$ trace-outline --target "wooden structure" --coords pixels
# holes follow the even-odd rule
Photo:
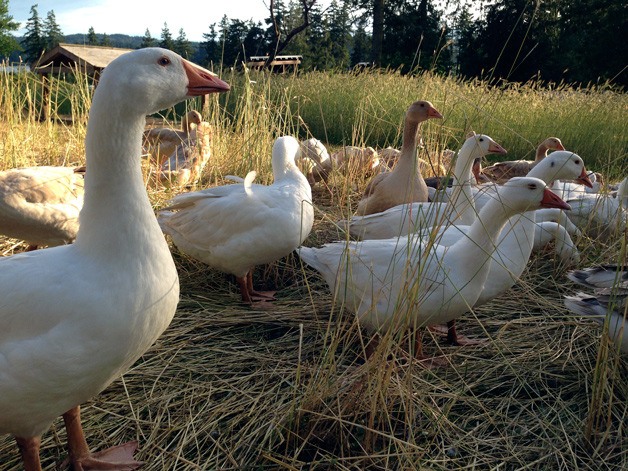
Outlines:
[[[96,85],[99,76],[103,69],[113,60],[123,54],[132,51],[132,49],[117,48],[100,46],[60,43],[59,45],[42,55],[32,66],[32,71],[40,75],[44,84],[44,107],[42,119],[47,120],[50,116],[50,92],[47,77],[51,75],[60,76],[67,74],[84,73],[91,77]]]
[[[279,72],[284,73],[288,70],[296,71],[298,67],[301,63],[302,57],[301,55],[277,55],[270,64],[272,72]],[[264,67],[269,56],[251,56],[246,64],[248,68],[255,70],[260,70]]]

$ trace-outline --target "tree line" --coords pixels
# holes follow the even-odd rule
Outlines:
[[[191,43],[182,28],[174,38],[165,22],[158,38],[154,38],[147,28],[140,47],[163,46],[204,65],[237,65],[254,55],[297,54],[303,56],[301,70],[344,70],[363,64],[393,69],[405,73],[427,70],[470,78],[522,82],[533,80],[589,84],[607,82],[624,87],[628,82],[628,48],[624,47],[623,38],[627,30],[628,4],[614,0],[407,0],[334,0],[325,8],[316,0],[269,0],[269,17],[262,22],[224,17],[217,23],[210,24],[200,43]],[[34,4],[20,45],[29,61],[64,39],[52,10],[42,20]],[[12,19],[7,13],[8,0],[0,0],[0,54],[7,54],[6,32],[11,31]],[[106,34],[99,35],[90,27],[86,39],[88,44],[111,45]]]

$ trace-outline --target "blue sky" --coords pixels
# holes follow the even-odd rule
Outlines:
[[[42,19],[46,17],[48,11],[53,10],[58,24],[64,34],[82,33],[86,35],[90,26],[94,27],[96,33],[114,34],[118,33],[143,36],[147,27],[153,37],[159,38],[165,21],[172,35],[176,37],[180,28],[184,30],[188,39],[194,41],[202,41],[202,33],[208,33],[210,24],[219,22],[224,14],[233,19],[262,21],[269,14],[264,0],[133,0],[9,0],[9,13],[15,21],[21,22],[23,28],[30,15],[31,5],[38,4],[37,11]],[[19,37],[25,33],[22,28],[16,33]],[[331,0],[320,0],[323,5],[329,4]]]

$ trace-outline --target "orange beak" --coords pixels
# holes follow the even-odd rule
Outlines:
[[[578,178],[575,180],[590,188],[594,188],[591,181],[584,167],[583,167],[582,171]]]
[[[230,86],[225,82],[218,78],[218,76],[207,70],[188,61],[183,58],[183,66],[188,78],[188,96],[199,96],[214,93],[226,92],[230,90]]]
[[[500,154],[506,154],[507,152],[503,147],[498,144],[492,141],[489,145],[488,149],[489,153]]]
[[[442,119],[443,117],[443,115],[437,110],[433,107],[430,107],[428,110],[428,120],[429,118],[438,119]]]
[[[557,146],[555,150],[565,150],[565,149],[561,142],[557,143]]]
[[[557,195],[547,188],[545,188],[543,197],[541,201],[541,207],[548,208],[556,208],[565,210],[569,210],[571,209],[570,205],[565,202]]]

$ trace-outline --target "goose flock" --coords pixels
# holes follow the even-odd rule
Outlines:
[[[334,296],[372,336],[371,352],[382,333],[404,333],[446,325],[450,342],[464,344],[453,323],[463,314],[509,290],[521,276],[533,250],[541,250],[552,240],[561,259],[576,264],[579,256],[573,238],[588,230],[609,236],[613,228],[626,228],[628,184],[624,179],[614,195],[587,192],[594,185],[581,156],[565,149],[559,138],[549,137],[538,148],[536,161],[516,166],[525,168],[524,174],[491,179],[499,165],[481,171],[481,159],[488,154],[506,155],[506,150],[486,134],[470,133],[454,156],[451,188],[438,179],[438,189],[429,192],[418,156],[421,122],[444,117],[428,100],[414,101],[404,116],[402,149],[382,149],[387,161],[382,165],[375,149],[344,148],[330,155],[321,140],[300,141],[290,136],[277,137],[272,149],[273,184],[256,184],[254,170],[231,184],[176,194],[156,215],[146,193],[141,158],[148,151],[164,180],[182,187],[197,180],[209,158],[210,131],[197,111],[187,113],[180,131],[145,130],[145,116],[195,96],[229,91],[229,86],[212,73],[163,48],[148,48],[124,54],[106,66],[92,100],[86,139],[86,171],[60,167],[36,167],[0,172],[0,233],[26,241],[32,250],[0,259],[0,433],[14,435],[26,470],[41,471],[39,452],[41,436],[60,415],[65,420],[70,464],[76,469],[135,469],[142,464],[134,459],[135,441],[91,454],[81,426],[80,405],[96,395],[131,367],[171,323],[179,301],[179,279],[165,234],[178,249],[214,269],[234,275],[244,304],[270,309],[275,293],[255,290],[252,275],[255,266],[274,262],[296,250],[304,264],[321,274]],[[579,293],[565,298],[565,305],[577,315],[605,319],[609,339],[625,354],[628,336],[624,336],[628,269],[606,266],[571,272],[569,279],[593,289],[593,295]],[[326,181],[333,171],[361,172],[371,178],[353,216],[337,223],[350,236],[319,247],[303,246],[314,225],[313,184]],[[412,353],[427,366],[435,360],[424,356],[418,340]]]

